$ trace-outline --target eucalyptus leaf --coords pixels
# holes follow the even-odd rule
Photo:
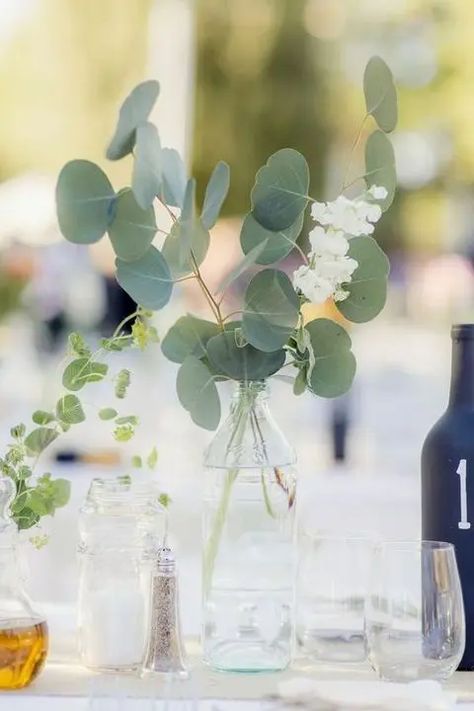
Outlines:
[[[154,446],[149,454],[147,458],[147,465],[149,469],[154,470],[157,464],[158,460],[158,451],[156,447],[157,446]]]
[[[299,316],[299,299],[288,277],[284,272],[274,269],[265,269],[257,274],[250,283],[244,296],[243,329],[244,335],[250,344],[260,350],[268,352],[279,350],[288,340],[297,325]]]
[[[230,184],[230,170],[228,164],[219,160],[212,173],[206,189],[201,217],[202,224],[208,230],[214,226],[218,218],[223,203],[227,195]]]
[[[104,363],[91,361],[86,357],[81,357],[70,362],[64,371],[62,379],[62,383],[65,388],[72,391],[76,391],[80,389],[88,383],[101,381],[107,373],[109,367]]]
[[[54,507],[59,508],[65,506],[69,501],[70,497],[71,485],[69,481],[63,478],[54,479],[51,483],[52,487],[52,492]]]
[[[183,203],[187,180],[186,173],[186,169],[179,153],[174,148],[163,148],[161,152],[162,172],[162,177],[161,198],[167,205],[181,208]]]
[[[132,188],[136,201],[141,208],[145,210],[151,206],[156,196],[160,194],[162,181],[161,148],[159,137],[156,127],[152,124],[148,122],[138,126],[136,133],[136,142],[134,162],[132,182]]]
[[[149,249],[157,229],[154,211],[152,207],[143,210],[137,202],[131,189],[124,189],[118,194],[115,217],[108,229],[109,236],[114,250],[117,257],[126,262],[132,262],[141,258]]]
[[[267,246],[267,240],[258,244],[246,254],[244,258],[229,272],[220,283],[215,293],[223,292],[237,279],[251,266],[258,262],[258,259]]]
[[[201,319],[189,314],[180,318],[170,329],[163,340],[161,346],[162,351],[166,358],[172,362],[181,363],[190,355],[200,358],[206,355],[206,347],[208,340],[219,332],[219,328],[217,324],[206,320]]]
[[[358,323],[366,322],[376,317],[384,307],[387,294],[387,280],[390,268],[389,260],[383,251],[372,237],[368,236],[353,237],[349,243],[348,256],[358,261],[358,266],[352,275],[351,281],[342,287],[349,292],[349,296],[343,301],[336,302],[337,309],[349,320]]]
[[[113,408],[103,408],[99,410],[99,418],[102,420],[109,420],[113,419],[118,415],[117,411]]]
[[[120,285],[131,297],[137,303],[146,308],[153,310],[158,310],[164,307],[170,299],[173,285],[169,268],[162,254],[153,245],[145,255],[138,260],[131,262],[124,261],[118,258],[116,259],[117,275],[117,280]]]
[[[46,411],[40,410],[36,410],[32,415],[32,421],[36,424],[41,425],[45,425],[50,423],[54,421],[56,417],[51,413]]]
[[[298,373],[293,383],[293,393],[298,396],[304,393],[306,389],[307,383],[306,372],[306,368],[301,368]]]
[[[115,421],[117,425],[128,424],[133,425],[135,426],[139,424],[139,419],[137,416],[133,415],[127,415],[129,416],[125,416],[117,417]]]
[[[382,58],[378,56],[373,56],[369,61],[366,67],[364,75],[364,90],[367,113],[372,115],[380,128],[385,132],[392,132],[396,126],[398,117],[397,94],[391,70]]]
[[[172,276],[176,279],[188,275],[193,272],[193,262],[189,248],[184,253],[181,245],[182,233],[182,226],[180,222],[175,222],[163,245],[162,252],[169,266]],[[209,233],[203,226],[200,220],[196,219],[192,227],[191,242],[192,253],[198,266],[204,261],[209,247],[210,239]]]
[[[356,370],[356,361],[351,349],[351,340],[344,328],[330,319],[320,318],[307,323],[305,328],[309,335],[310,343],[309,343],[314,359],[314,366],[310,375],[308,384],[313,393],[322,397],[331,398],[339,396],[346,392],[351,386]]]
[[[38,490],[33,489],[28,492],[27,501],[28,507],[36,514],[41,517],[53,514],[54,510],[54,503],[51,498],[46,496]]]
[[[385,212],[392,204],[396,188],[397,181],[394,150],[390,141],[382,131],[376,130],[371,134],[367,140],[365,148],[365,160],[366,172],[364,177],[368,188],[374,185],[385,187],[388,193],[386,198],[382,201],[377,202]]]
[[[71,394],[67,394],[59,399],[56,406],[56,415],[59,420],[67,424],[77,424],[83,422],[85,419],[85,415],[79,398],[75,395]]]
[[[284,350],[274,351],[270,353],[265,353],[248,344],[243,347],[237,345],[235,334],[233,330],[229,330],[216,335],[207,342],[207,354],[212,367],[218,373],[232,379],[237,380],[247,381],[264,379],[277,372],[284,364],[286,355]]]
[[[104,234],[113,218],[115,195],[113,187],[105,174],[98,165],[86,160],[74,160],[67,163],[60,172],[56,188],[56,206],[59,225],[62,234],[70,242],[81,244],[91,244],[97,242]]]
[[[294,249],[296,241],[301,231],[304,220],[304,213],[302,212],[293,224],[284,230],[278,231],[274,231],[266,229],[256,221],[251,212],[246,216],[243,223],[240,236],[241,247],[244,253],[247,254],[259,245],[264,244],[265,247],[255,261],[259,264],[272,264],[284,258]]]
[[[221,410],[219,397],[213,376],[205,365],[193,355],[187,357],[179,369],[177,379],[177,391],[180,402],[190,414],[194,422],[205,429],[212,430],[216,429],[220,420]]]
[[[285,148],[274,153],[263,167],[257,172],[256,179],[251,195],[253,217],[265,228],[274,231],[285,230],[293,224],[305,209],[308,201],[307,195],[309,186],[309,168],[303,155],[294,149]]]
[[[192,248],[193,232],[196,221],[195,195],[196,189],[196,182],[194,178],[190,178],[187,182],[184,197],[182,209],[180,217],[178,221],[179,227],[179,237],[180,259],[181,263],[185,264],[190,260]]]
[[[58,437],[58,432],[52,428],[44,427],[40,427],[31,431],[25,439],[24,443],[29,456],[39,455],[42,451]]]
[[[147,121],[153,107],[159,94],[160,87],[158,81],[150,80],[141,83],[134,88],[124,101],[119,111],[119,116],[117,126],[113,137],[107,149],[106,155],[109,160],[117,160],[123,157],[132,151],[135,144],[136,130],[139,125]]]

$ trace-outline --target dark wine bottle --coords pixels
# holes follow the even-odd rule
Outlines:
[[[424,539],[451,542],[455,547],[462,587],[466,619],[466,649],[458,669],[469,671],[474,670],[474,324],[454,325],[451,332],[452,342],[452,370],[449,403],[446,411],[427,435],[422,452],[422,535]]]

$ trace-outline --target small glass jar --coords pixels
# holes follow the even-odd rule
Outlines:
[[[280,671],[289,665],[292,653],[295,546],[296,454],[278,427],[269,410],[267,387],[264,381],[238,383],[228,418],[218,430],[205,455],[205,486],[203,516],[203,645],[205,663],[217,670],[239,672]]]
[[[119,479],[93,479],[79,518],[80,542],[80,576],[78,610],[79,651],[83,664],[92,669],[104,671],[138,671],[142,665],[148,639],[149,624],[150,565],[163,540],[165,512],[158,500],[159,492],[153,483],[136,482]]]
[[[45,619],[35,612],[24,589],[19,568],[18,531],[9,514],[9,507],[15,495],[15,484],[7,477],[0,477],[0,690],[11,690],[26,687],[37,677],[44,665],[48,650],[48,629]]]

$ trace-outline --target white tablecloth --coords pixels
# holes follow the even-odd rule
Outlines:
[[[228,711],[257,711],[264,704],[268,709],[267,698],[276,694],[280,683],[293,677],[308,678],[337,685],[345,681],[358,681],[362,684],[376,682],[376,676],[368,666],[338,665],[311,665],[296,661],[293,669],[278,674],[225,674],[213,672],[202,666],[194,656],[190,663],[191,670],[190,679],[183,681],[169,681],[160,676],[142,679],[131,675],[118,676],[95,674],[77,665],[70,664],[50,663],[31,687],[17,692],[7,692],[0,695],[0,711],[157,711],[162,708],[168,711],[203,711],[224,709]],[[445,688],[458,694],[458,706],[464,711],[474,711],[474,673],[456,673]]]

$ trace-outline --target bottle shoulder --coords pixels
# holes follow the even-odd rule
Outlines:
[[[422,456],[424,456],[432,450],[442,448],[456,448],[461,446],[465,447],[468,446],[474,448],[474,410],[448,408],[433,425],[426,435],[422,449]]]

